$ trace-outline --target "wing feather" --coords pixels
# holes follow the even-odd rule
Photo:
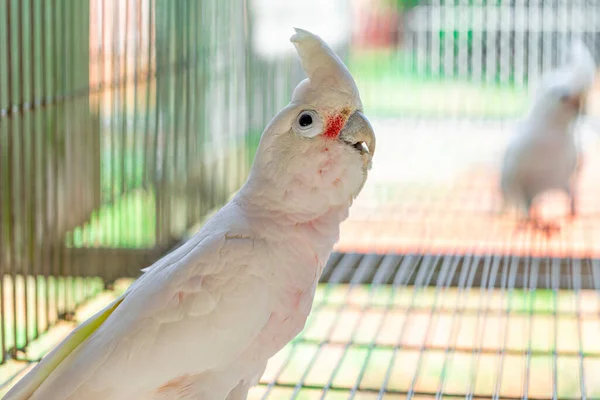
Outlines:
[[[43,382],[59,365],[69,354],[91,335],[96,331],[121,303],[124,297],[122,296],[94,315],[78,327],[65,338],[63,342],[47,355],[24,377],[5,395],[4,400],[27,400],[33,393]]]
[[[270,316],[269,265],[265,259],[266,245],[243,228],[243,218],[230,209],[227,217],[216,215],[205,227],[188,242],[149,268],[130,288],[124,296],[93,321],[85,322],[95,330],[87,330],[83,326],[74,334],[78,341],[65,341],[54,351],[62,357],[54,357],[47,362],[51,369],[40,367],[41,373],[35,377],[25,378],[32,383],[20,385],[30,392],[35,390],[30,400],[118,399],[133,398],[166,382],[186,374],[201,374],[208,371],[228,368],[230,363],[247,349],[268,322]],[[221,228],[224,219],[236,221],[236,228]],[[28,397],[7,397],[7,399],[19,399]],[[21,389],[17,389],[14,393],[26,393]]]

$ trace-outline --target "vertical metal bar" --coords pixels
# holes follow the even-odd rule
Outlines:
[[[120,165],[118,157],[119,157],[118,122],[120,117],[119,102],[119,88],[116,86],[121,79],[120,72],[120,48],[119,44],[120,34],[119,24],[120,20],[119,14],[121,1],[115,0],[112,4],[112,33],[111,64],[112,78],[110,83],[112,88],[110,106],[111,111],[110,120],[110,169],[111,173],[110,184],[110,194],[111,214],[109,219],[110,225],[109,231],[111,236],[109,245],[113,247],[118,246],[120,224],[118,222],[118,205],[121,193],[120,192],[121,186],[119,180],[120,177],[118,169]]]
[[[598,52],[598,34],[600,33],[600,29],[598,14],[600,11],[600,6],[598,2],[592,1],[588,1],[585,8],[583,12],[587,15],[589,21],[588,23],[591,28],[591,32],[589,32],[591,37],[590,44],[590,48],[594,50],[591,51]]]
[[[166,141],[166,134],[164,126],[169,124],[167,122],[163,122],[160,117],[163,112],[165,99],[170,97],[161,93],[161,79],[166,79],[169,74],[169,61],[167,56],[167,64],[163,58],[158,56],[158,49],[162,44],[158,38],[158,24],[155,22],[155,48],[157,53],[156,60],[157,69],[156,84],[156,112],[154,146],[152,171],[153,173],[152,177],[156,193],[156,223],[155,236],[158,244],[162,244],[163,238],[164,222],[163,214],[164,188],[163,190],[165,172],[163,164],[160,170],[157,168],[160,160],[158,152],[162,153],[164,158],[167,150]],[[168,28],[170,20],[170,7],[163,17],[157,14],[158,17],[167,21],[167,32]],[[159,143],[159,131],[163,140],[162,149]],[[157,0],[153,0],[156,8]],[[167,103],[167,113],[170,111]]]
[[[130,85],[128,77],[129,45],[129,0],[119,1],[119,7],[125,6],[124,19],[122,56],[120,53],[118,58],[122,60],[122,68],[118,68],[120,77],[122,97],[118,111],[121,119],[120,134],[120,149],[119,153],[120,159],[120,197],[118,201],[120,211],[118,225],[120,239],[119,247],[129,244],[123,241],[129,236],[131,216],[127,212],[132,209],[126,206],[132,201],[128,197],[130,186],[130,172],[126,161],[129,152],[128,145],[128,133],[127,124],[129,116],[129,111],[127,93]],[[118,50],[121,52],[121,45]]]
[[[509,82],[511,71],[514,71],[514,65],[511,52],[511,34],[515,32],[514,19],[514,5],[510,5],[503,1],[498,7],[500,13],[499,18],[500,48],[500,84],[507,85]]]
[[[556,18],[556,14],[557,8],[556,4],[548,4],[547,2],[541,1],[542,16],[541,21],[543,28],[541,39],[543,44],[542,51],[542,73],[547,71],[552,67],[553,59],[556,55],[556,49],[553,45],[555,38],[558,34],[557,29],[556,22],[547,17],[552,16]]]
[[[206,22],[205,2],[194,2],[195,8],[195,15],[200,19],[201,23],[194,24],[195,28],[196,48],[198,55],[199,62],[196,68],[196,85],[195,92],[199,99],[196,105],[197,127],[196,140],[196,156],[200,161],[198,168],[198,174],[200,181],[197,194],[198,198],[198,215],[200,216],[208,210],[209,197],[206,193],[207,179],[205,179],[207,171],[206,164],[206,149],[207,127],[206,108],[207,88],[209,83],[208,68],[210,57],[210,53],[206,51],[208,38],[206,32],[207,26]]]
[[[528,15],[525,6],[525,0],[517,0],[515,4],[513,13],[514,19],[515,38],[514,39],[514,82],[517,87],[522,87],[525,82],[525,43],[526,31],[528,24]]]
[[[131,220],[136,229],[132,228],[135,233],[134,246],[138,247],[142,245],[141,230],[141,221],[143,217],[141,213],[143,205],[143,197],[138,195],[141,190],[141,181],[138,180],[139,174],[139,159],[141,151],[139,148],[138,131],[139,95],[138,97],[139,88],[139,73],[141,57],[142,39],[142,13],[141,0],[135,0],[135,12],[132,13],[133,25],[135,30],[134,41],[134,55],[133,78],[134,89],[133,96],[133,113],[131,145],[132,151],[130,167],[131,169],[132,187],[137,194],[130,199],[135,205],[135,218]],[[149,87],[150,83],[148,79],[145,84]]]
[[[488,2],[487,7],[487,19],[486,23],[487,33],[486,37],[487,41],[486,46],[486,84],[491,85],[496,83],[497,69],[497,63],[496,52],[497,48],[496,43],[499,26],[499,14],[497,6],[491,2]]]
[[[56,245],[58,258],[57,267],[57,273],[58,281],[56,287],[58,317],[65,313],[67,305],[67,295],[66,284],[67,266],[65,262],[65,255],[63,250],[65,241],[66,224],[68,220],[63,204],[60,203],[60,192],[55,189],[55,202],[57,213],[57,240]],[[65,5],[62,1],[54,0],[61,5],[55,7],[55,39],[60,50],[54,54],[55,60],[57,64],[57,93],[63,98],[67,95],[67,73],[66,57],[68,50],[66,40],[66,30]],[[58,110],[59,112],[55,122],[59,128],[54,132],[63,139],[55,142],[57,151],[56,164],[55,162],[56,182],[58,183],[61,175],[63,178],[63,193],[69,193],[69,177],[68,168],[60,168],[58,160],[61,155],[65,165],[69,157],[66,153],[66,142],[69,138],[68,131],[67,117],[68,107],[66,102],[60,102]]]
[[[40,247],[42,240],[40,240],[39,227],[41,220],[37,218],[41,213],[41,197],[39,191],[38,179],[41,178],[38,169],[39,154],[38,149],[39,145],[38,140],[41,130],[41,123],[40,118],[41,110],[37,110],[32,117],[30,137],[30,169],[31,173],[30,182],[30,194],[32,197],[29,204],[30,223],[29,228],[30,235],[29,252],[29,259],[31,263],[33,285],[34,322],[32,335],[32,339],[37,338],[40,333],[40,329],[39,294],[40,289],[38,278],[40,274]],[[30,0],[29,5],[29,21],[32,41],[29,55],[31,87],[30,88],[30,101],[33,105],[37,98],[41,98],[41,93],[38,93],[37,88],[38,80],[36,70],[36,64],[43,62],[35,57],[38,53],[38,47],[43,47],[41,36],[39,19],[37,13],[38,5],[34,0]]]
[[[525,357],[525,372],[522,395],[525,400],[529,397],[530,374],[533,340],[532,336],[533,326],[533,310],[535,302],[536,290],[539,268],[539,261],[536,257],[530,264],[529,286],[527,291],[529,303],[528,306],[528,342]]]
[[[439,78],[441,71],[441,44],[439,39],[439,35],[441,28],[442,0],[432,0],[430,8],[431,12],[430,16],[431,20],[431,48],[430,52],[431,74],[434,78]]]
[[[579,295],[577,299],[577,310],[578,328],[579,350],[579,359],[580,385],[582,398],[587,397],[587,383],[585,379],[585,362],[587,357],[583,349],[583,324],[581,312],[581,293],[579,290]],[[590,270],[590,275],[592,278],[593,287],[597,295],[600,295],[600,263],[597,259],[593,261],[588,261],[588,266]],[[580,279],[573,283],[576,288],[581,288],[581,281]]]
[[[44,283],[44,298],[45,318],[44,331],[50,326],[50,301],[49,278],[51,273],[53,253],[52,248],[52,243],[45,239],[52,236],[50,221],[50,198],[48,189],[50,173],[48,151],[44,150],[50,141],[44,133],[49,129],[51,124],[50,112],[49,108],[42,111],[43,115],[40,128],[40,139],[41,189],[40,203],[41,209],[40,219],[42,224],[41,255]],[[49,19],[48,2],[40,2],[41,11],[40,26],[40,31],[43,39],[41,45],[40,64],[41,78],[40,87],[44,101],[48,101],[51,96],[49,88],[52,70],[51,63],[48,59],[50,55],[51,41],[51,37],[47,22]]]
[[[106,154],[106,147],[104,143],[106,139],[106,132],[104,132],[104,110],[103,105],[105,94],[105,45],[104,41],[105,37],[106,11],[106,2],[109,0],[99,0],[99,10],[100,17],[98,22],[99,28],[99,37],[96,61],[98,65],[97,72],[98,86],[96,101],[97,101],[96,116],[98,123],[97,127],[99,136],[98,141],[94,143],[100,156],[99,158],[100,166],[99,184],[101,188],[100,195],[100,204],[105,203],[107,196],[105,192],[106,169],[107,167],[105,152]],[[99,265],[102,261],[96,256],[92,256],[94,270],[98,271]],[[97,210],[92,217],[99,225],[99,214]],[[98,242],[97,232],[92,240]],[[106,229],[104,226],[100,228]],[[94,252],[94,255],[98,254]]]
[[[558,335],[559,323],[557,310],[558,310],[559,283],[561,266],[558,260],[553,260],[551,268],[547,268],[548,274],[550,274],[551,286],[553,297],[553,308],[552,312],[553,316],[553,330],[554,328],[553,337],[552,362],[552,395],[555,400],[558,396]]]
[[[221,23],[216,2],[209,2],[206,7],[205,10],[210,17],[210,27],[207,33],[206,49],[208,54],[208,62],[206,70],[207,78],[207,87],[210,88],[208,99],[214,102],[218,110],[222,107],[220,95],[218,101],[213,98],[218,96],[218,88],[224,78],[222,74],[217,61],[219,58],[218,52],[219,48],[219,27]],[[209,188],[211,196],[210,206],[211,208],[220,203],[219,199],[222,194],[217,185],[222,177],[221,170],[221,163],[223,159],[223,147],[215,148],[217,143],[222,142],[224,132],[211,132],[209,136],[205,136],[205,140],[210,141],[210,153],[215,156],[209,158],[208,171]],[[208,129],[212,128],[211,124],[208,124]],[[206,111],[211,107],[207,107]]]
[[[158,91],[156,83],[160,72],[158,61],[156,58],[154,61],[154,71],[155,79],[151,79],[152,74],[153,58],[152,56],[156,41],[154,35],[155,34],[156,18],[154,14],[155,5],[154,0],[148,0],[148,11],[149,15],[148,32],[149,39],[147,59],[148,59],[148,72],[147,70],[148,85],[146,89],[146,102],[145,127],[144,131],[147,132],[150,130],[150,116],[151,82]],[[155,170],[154,166],[156,163],[156,138],[158,129],[159,115],[159,107],[156,93],[155,95],[154,132],[154,139],[152,140],[149,134],[145,132],[144,159],[145,171],[146,173],[144,177],[145,188],[151,185],[156,193],[155,180]]]
[[[87,213],[90,203],[87,198],[88,189],[77,183],[83,181],[82,177],[88,180],[90,176],[86,174],[87,166],[87,160],[90,155],[85,144],[85,138],[92,133],[88,124],[90,120],[89,109],[89,88],[89,75],[85,86],[81,87],[84,72],[89,70],[89,29],[85,31],[85,16],[81,19],[81,9],[89,6],[90,1],[86,2],[72,2],[70,11],[72,20],[71,36],[71,58],[76,66],[72,73],[70,90],[74,97],[72,107],[79,118],[78,129],[71,129],[73,144],[70,151],[74,161],[79,167],[78,169],[72,168],[73,181],[71,183],[71,187],[76,203],[74,207],[77,217],[69,226],[68,247],[66,253],[71,276],[69,278],[71,289],[70,309],[68,311],[70,317],[74,316],[79,297],[80,281],[80,272],[72,257],[73,253],[72,249],[77,246],[80,239],[81,228],[87,218]],[[81,42],[87,38],[88,50],[82,48]],[[88,68],[82,68],[80,64],[84,65]]]
[[[472,21],[473,13],[470,8],[468,0],[460,0],[459,2],[457,15],[455,21],[455,25],[458,32],[458,44],[457,70],[459,79],[463,80],[467,80],[469,76],[468,64],[469,52],[469,48],[471,45],[469,34],[472,35],[473,29],[473,23]]]
[[[17,135],[15,125],[18,123],[16,118],[12,118],[7,121],[8,127],[7,148],[7,162],[6,183],[8,188],[7,205],[9,215],[9,219],[7,232],[8,240],[9,269],[11,278],[12,294],[12,308],[11,312],[12,322],[12,354],[14,357],[17,344],[17,333],[18,319],[16,305],[17,298],[16,293],[16,271],[17,261],[16,246],[17,246],[15,229],[17,224],[14,196],[16,192],[13,174],[16,168],[14,159],[15,151],[14,139]],[[13,14],[11,5],[12,1],[6,1],[6,8],[7,22],[6,29],[7,57],[7,63],[8,67],[7,71],[8,91],[8,103],[11,108],[17,104],[14,98],[14,94],[18,89],[15,82],[17,78],[13,72],[14,65],[13,56],[13,52],[18,51],[13,45]]]
[[[7,347],[6,317],[8,313],[6,301],[6,293],[5,288],[7,272],[10,272],[8,253],[10,239],[7,227],[10,222],[9,212],[6,203],[8,196],[8,190],[2,190],[0,193],[0,250],[5,254],[0,254],[0,300],[1,314],[0,319],[1,341],[1,349],[0,360],[2,364],[6,361]],[[0,59],[0,102],[4,97],[6,100],[6,106],[8,110],[12,105],[9,100],[10,82],[8,78],[8,74],[11,67],[7,56],[5,61]],[[10,133],[10,122],[8,119],[0,120],[0,151],[5,148],[4,145],[5,141],[3,136],[9,137]],[[6,172],[10,170],[3,156],[0,160],[0,182],[3,188],[7,188]],[[0,9],[0,17],[2,17],[2,9],[4,9],[5,18],[0,19],[0,38],[8,36],[5,31],[8,27],[9,14],[6,13],[6,6]],[[0,55],[3,48],[6,54],[10,54],[10,43],[7,41],[0,40]],[[4,130],[2,127],[2,122],[4,122]]]
[[[243,71],[244,81],[244,96],[246,108],[245,123],[244,127],[246,134],[244,138],[244,142],[245,150],[244,154],[245,158],[243,167],[244,175],[247,175],[254,156],[250,147],[254,143],[255,137],[254,113],[257,108],[254,103],[255,96],[252,85],[255,68],[254,61],[251,52],[251,40],[250,36],[251,28],[251,19],[249,7],[249,0],[242,0],[243,6],[244,42],[244,58],[245,70]]]
[[[186,230],[195,222],[196,217],[193,211],[197,199],[192,195],[190,177],[194,175],[189,174],[193,168],[192,161],[193,157],[192,152],[192,104],[196,99],[195,94],[192,94],[193,83],[193,78],[198,56],[196,50],[191,41],[191,28],[195,23],[192,18],[192,6],[190,1],[185,1],[183,11],[185,18],[185,47],[186,55],[185,90],[185,109],[184,113],[185,117],[185,137],[184,150],[183,177],[184,181],[182,186],[185,190],[186,208],[186,222],[185,226]]]
[[[31,172],[27,173],[28,167],[26,160],[27,156],[27,137],[30,141],[30,113],[23,113],[19,124],[18,145],[19,149],[17,175],[19,189],[18,193],[19,221],[20,228],[16,237],[18,242],[19,271],[21,275],[23,287],[22,297],[19,302],[24,306],[22,314],[18,312],[18,302],[14,303],[15,309],[24,319],[22,329],[21,341],[15,341],[15,349],[24,348],[28,344],[29,322],[29,316],[28,303],[29,297],[27,281],[29,277],[29,265],[30,261],[28,248],[30,241],[27,232],[29,225],[27,203],[32,198],[27,194],[28,180],[32,178]],[[17,9],[17,34],[18,70],[19,90],[17,104],[25,104],[25,80],[27,76],[25,72],[24,55],[26,50],[23,38],[25,34],[23,6],[23,2],[19,1]],[[13,281],[13,294],[17,295],[19,285],[17,284],[20,279]],[[18,319],[14,323],[18,327]]]
[[[77,130],[73,129],[73,125],[80,127],[81,115],[76,104],[80,101],[76,99],[64,101],[64,138],[63,149],[65,156],[65,165],[63,169],[65,186],[62,207],[64,211],[65,223],[64,239],[59,243],[62,248],[72,245],[72,229],[75,222],[66,211],[67,204],[73,204],[73,212],[80,218],[80,203],[72,183],[76,180],[75,168],[70,168],[69,163],[79,159],[74,152],[82,152],[78,145]],[[65,54],[62,58],[69,61],[63,63],[63,93],[65,97],[70,95],[75,89],[74,79],[77,69],[73,40],[78,36],[75,32],[74,4],[71,0],[64,11],[61,35],[62,47]],[[63,276],[64,303],[63,317],[68,319],[72,317],[75,307],[73,303],[74,297],[73,273],[69,250],[63,251]],[[74,196],[75,204],[71,203]]]
[[[484,17],[485,13],[483,5],[480,0],[475,0],[473,7],[473,41],[472,39],[473,47],[471,58],[471,74],[473,82],[478,83],[482,81],[483,51],[484,31],[485,19]]]
[[[156,82],[157,88],[156,92],[157,98],[156,102],[159,107],[157,111],[157,116],[160,116],[160,120],[156,120],[162,141],[160,144],[157,137],[155,148],[156,150],[156,167],[157,169],[155,177],[157,189],[157,195],[156,199],[157,211],[156,235],[158,243],[163,244],[165,240],[165,234],[170,228],[166,213],[167,205],[169,201],[168,191],[170,174],[169,171],[169,159],[172,119],[172,113],[171,102],[172,98],[169,85],[174,74],[171,51],[176,47],[171,44],[171,39],[172,21],[173,17],[172,12],[174,3],[165,3],[167,10],[163,17],[162,15],[164,27],[160,37],[157,24],[156,40],[157,62],[161,63]],[[157,55],[160,49],[162,56]],[[163,157],[158,157],[160,153]]]
[[[543,28],[540,13],[541,15],[541,6],[538,0],[530,0],[528,9],[529,13],[527,21],[530,27],[534,25],[535,29],[530,29],[528,48],[528,84],[531,84],[534,80],[538,78],[541,65],[540,48],[540,38]]]
[[[60,235],[59,224],[60,217],[58,207],[58,198],[57,194],[58,188],[57,159],[57,136],[59,133],[58,110],[60,106],[56,104],[50,108],[49,124],[48,128],[50,132],[49,144],[50,150],[48,159],[49,175],[50,184],[48,185],[50,209],[48,214],[51,243],[50,249],[51,253],[51,259],[48,291],[52,288],[50,299],[51,300],[49,325],[53,325],[56,321],[56,316],[58,313],[58,282],[60,274],[60,257],[58,248]],[[59,82],[58,74],[59,62],[57,39],[57,28],[58,0],[53,0],[50,4],[48,12],[48,24],[50,44],[48,51],[48,57],[51,71],[48,78],[48,95],[52,98],[61,95],[58,90]]]
[[[153,84],[156,89],[156,79],[149,78],[154,74],[155,78],[158,73],[158,63],[155,59],[153,68],[153,51],[155,48],[154,34],[155,30],[154,3],[152,0],[148,0],[148,21],[147,68],[145,72],[147,79],[147,83],[145,97],[145,118],[142,144],[143,142],[143,162],[144,170],[140,174],[143,181],[143,187],[146,192],[150,191],[156,200],[158,196],[156,185],[151,173],[154,171],[153,166],[155,161],[151,154],[157,154],[152,147],[156,141],[156,134],[158,130],[158,102],[155,94],[155,115],[153,131],[154,133],[154,142],[151,141],[150,128],[150,110],[151,88]],[[145,214],[142,218],[142,230],[147,236],[150,231],[147,220],[151,217]],[[152,212],[155,219],[156,217],[156,204],[155,209],[150,211],[149,207],[143,207],[146,214]],[[144,240],[148,240],[145,235]]]
[[[167,224],[172,227],[174,220],[178,220],[179,216],[174,214],[181,211],[174,209],[174,198],[180,199],[186,193],[180,193],[181,188],[185,187],[182,177],[180,139],[182,135],[182,100],[184,99],[183,90],[183,79],[186,59],[187,56],[183,41],[183,30],[185,26],[183,22],[183,1],[173,3],[174,13],[174,27],[173,31],[169,30],[169,36],[172,35],[175,42],[174,51],[174,56],[171,60],[172,65],[168,88],[169,94],[173,93],[173,108],[171,108],[171,100],[169,104],[170,117],[174,118],[172,125],[173,129],[168,129],[172,136],[172,144],[170,139],[169,142],[172,148],[171,158],[169,161],[169,152],[165,153],[166,157],[164,159],[166,169],[170,163],[172,174],[167,175],[169,183],[167,187],[169,190],[167,196]]]
[[[443,13],[442,17],[445,34],[443,45],[444,50],[443,75],[445,81],[454,78],[454,49],[456,44],[454,39],[454,35],[456,31],[455,20],[456,9],[453,2],[451,3],[445,3],[443,7]]]
[[[79,159],[81,166],[80,178],[91,179],[95,182],[94,186],[100,186],[100,181],[95,179],[98,166],[95,164],[96,154],[94,143],[97,137],[99,128],[99,119],[92,109],[92,95],[90,89],[90,83],[93,79],[90,73],[92,56],[90,46],[92,6],[96,1],[76,2],[77,6],[73,13],[78,25],[74,33],[76,53],[80,55],[80,62],[83,62],[86,68],[79,68],[79,73],[75,76],[74,91],[79,92],[85,91],[85,97],[78,104],[81,114],[85,119],[81,125],[84,132],[75,132],[81,153]],[[72,240],[71,247],[76,248],[84,247],[89,251],[91,246],[89,242],[85,243],[84,233],[93,215],[92,205],[97,206],[96,197],[92,186],[88,185],[86,190],[82,185],[78,185],[78,197],[82,203],[79,213],[82,217],[85,211],[86,220],[77,222],[78,226],[75,228],[78,236],[76,242]],[[81,261],[75,262],[71,259],[72,270],[77,279],[73,281],[75,293],[73,315],[76,309],[86,298],[87,275],[98,272],[93,261],[88,261],[88,265],[82,265]],[[87,272],[86,277],[82,277],[83,269]],[[93,251],[89,253],[95,259]]]

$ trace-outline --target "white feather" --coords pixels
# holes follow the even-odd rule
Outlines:
[[[565,65],[548,73],[542,78],[531,108],[527,116],[520,125],[515,136],[510,143],[505,153],[502,166],[501,183],[505,204],[512,203],[518,206],[528,215],[534,198],[545,191],[556,189],[566,192],[571,197],[571,212],[575,213],[575,183],[579,153],[575,140],[574,126],[581,109],[572,101],[583,101],[594,80],[595,70],[594,60],[582,41],[575,40],[572,44],[569,60]]]
[[[350,107],[352,112],[361,106],[357,88],[345,66],[322,40],[306,31],[298,30],[293,39],[308,77],[295,92],[291,103],[276,116],[264,132],[250,176],[236,196],[207,222],[203,228],[186,243],[148,268],[119,301],[99,314],[107,319],[63,360],[58,357],[44,358],[4,399],[59,400],[191,399],[232,400],[245,398],[248,388],[256,383],[269,359],[301,331],[308,316],[319,277],[339,235],[339,225],[348,215],[349,206],[367,178],[363,160],[356,150],[339,140],[303,137],[292,132],[292,122],[301,109],[311,108],[323,116],[334,107],[339,110]],[[65,349],[74,343],[68,339],[57,347]],[[77,330],[73,337],[79,337],[85,331]]]

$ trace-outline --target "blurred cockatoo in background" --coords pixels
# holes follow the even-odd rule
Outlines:
[[[529,222],[533,222],[536,227],[548,227],[541,225],[532,209],[533,202],[537,195],[550,190],[562,190],[570,197],[570,212],[573,217],[576,213],[576,195],[575,190],[581,159],[575,136],[575,125],[585,106],[588,91],[592,88],[595,74],[595,61],[585,45],[581,40],[574,40],[571,45],[568,63],[544,75],[534,96],[533,103],[528,114],[519,126],[516,134],[506,149],[501,172],[501,189],[505,207],[509,204],[516,206],[525,213]]]
[[[249,178],[237,194],[186,243],[145,270],[143,275],[121,297],[81,325],[49,354],[6,395],[4,399],[59,400],[202,399],[208,400],[245,399],[249,388],[257,383],[269,359],[301,331],[310,312],[317,283],[339,234],[339,225],[348,215],[350,205],[365,183],[375,147],[375,137],[369,122],[362,113],[362,104],[356,84],[344,64],[321,38],[297,28],[291,39],[296,48],[307,77],[295,88],[291,103],[276,115],[264,131]]]

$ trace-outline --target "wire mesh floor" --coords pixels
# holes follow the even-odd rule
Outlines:
[[[494,256],[392,255],[336,253],[330,259],[315,297],[313,310],[302,333],[270,361],[259,385],[251,391],[249,399],[387,399],[457,397],[513,399],[519,398],[538,399],[600,399],[600,260],[568,260]],[[118,281],[114,291],[105,291],[77,311],[73,321],[59,323],[19,357],[27,361],[11,361],[0,368],[0,379],[8,383],[0,391],[1,395],[40,358],[76,326],[115,298],[127,288],[131,280]]]
[[[600,266],[597,262],[576,260],[556,268],[545,268],[542,262],[514,257],[476,256],[461,257],[336,254],[331,259],[305,329],[291,344],[271,360],[258,388],[253,389],[251,398],[360,399],[441,397],[559,399],[600,398],[600,298],[597,291],[582,289],[582,280],[591,277],[595,288],[600,284]],[[558,277],[562,268],[571,278],[566,288],[560,288]],[[546,289],[530,290],[538,286]]]

